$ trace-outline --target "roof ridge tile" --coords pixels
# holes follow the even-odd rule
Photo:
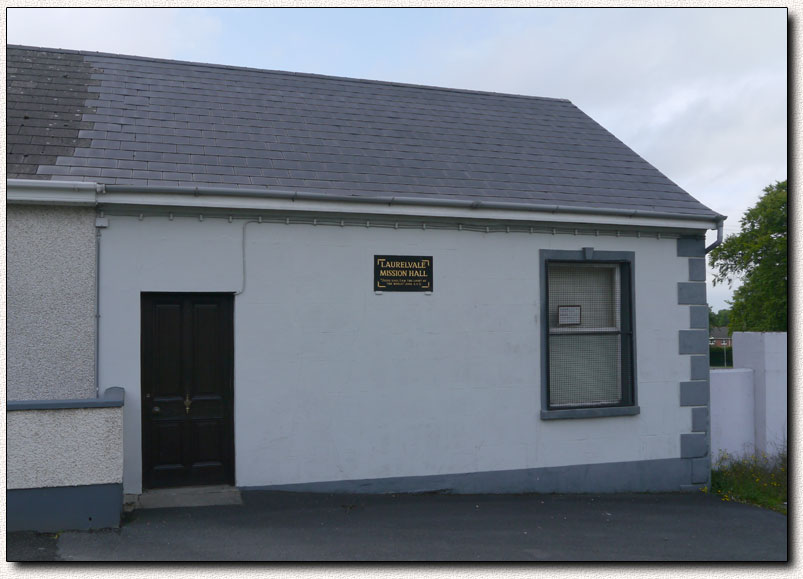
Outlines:
[[[337,76],[314,73],[297,72],[210,63],[169,59],[92,51],[20,45],[7,45],[7,49],[32,50],[36,51],[78,55],[136,61],[152,62],[175,65],[193,66],[236,71],[264,73],[321,79],[342,81],[408,88],[424,89],[481,95],[562,102],[570,103],[568,99],[563,98],[538,96],[485,91],[409,83]]]

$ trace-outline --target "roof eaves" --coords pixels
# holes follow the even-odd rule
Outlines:
[[[542,204],[479,200],[471,200],[440,197],[419,197],[364,195],[348,195],[288,189],[268,188],[258,189],[238,187],[139,186],[110,184],[101,186],[101,193],[144,193],[202,196],[209,195],[252,197],[290,200],[357,203],[362,204],[402,205],[440,207],[480,210],[504,210],[540,213],[567,213],[655,219],[676,219],[708,222],[714,225],[727,218],[717,213],[705,214],[697,214],[666,211],[652,211],[637,209],[623,209],[587,206],[546,205]]]

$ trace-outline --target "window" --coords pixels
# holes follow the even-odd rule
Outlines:
[[[580,251],[542,251],[542,311],[544,347],[543,354],[542,418],[574,418],[638,413],[635,403],[635,378],[632,299],[632,276],[633,256],[632,252],[596,252],[589,248]]]

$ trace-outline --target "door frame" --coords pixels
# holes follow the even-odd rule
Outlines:
[[[174,299],[211,297],[222,298],[225,332],[223,340],[223,368],[225,379],[223,388],[224,410],[226,417],[226,450],[228,461],[225,470],[225,484],[235,486],[235,459],[234,420],[235,416],[234,407],[234,300],[235,294],[231,292],[184,292],[140,291],[140,425],[141,453],[140,462],[142,491],[160,488],[182,488],[153,485],[148,477],[150,461],[150,434],[147,421],[150,417],[149,408],[145,401],[146,379],[149,374],[145,367],[150,361],[146,361],[146,340],[151,339],[146,334],[146,316],[153,310],[145,307],[159,297],[169,297]]]

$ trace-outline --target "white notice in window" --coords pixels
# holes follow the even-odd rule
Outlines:
[[[558,325],[581,325],[581,306],[577,305],[567,305],[565,306],[558,306]]]

